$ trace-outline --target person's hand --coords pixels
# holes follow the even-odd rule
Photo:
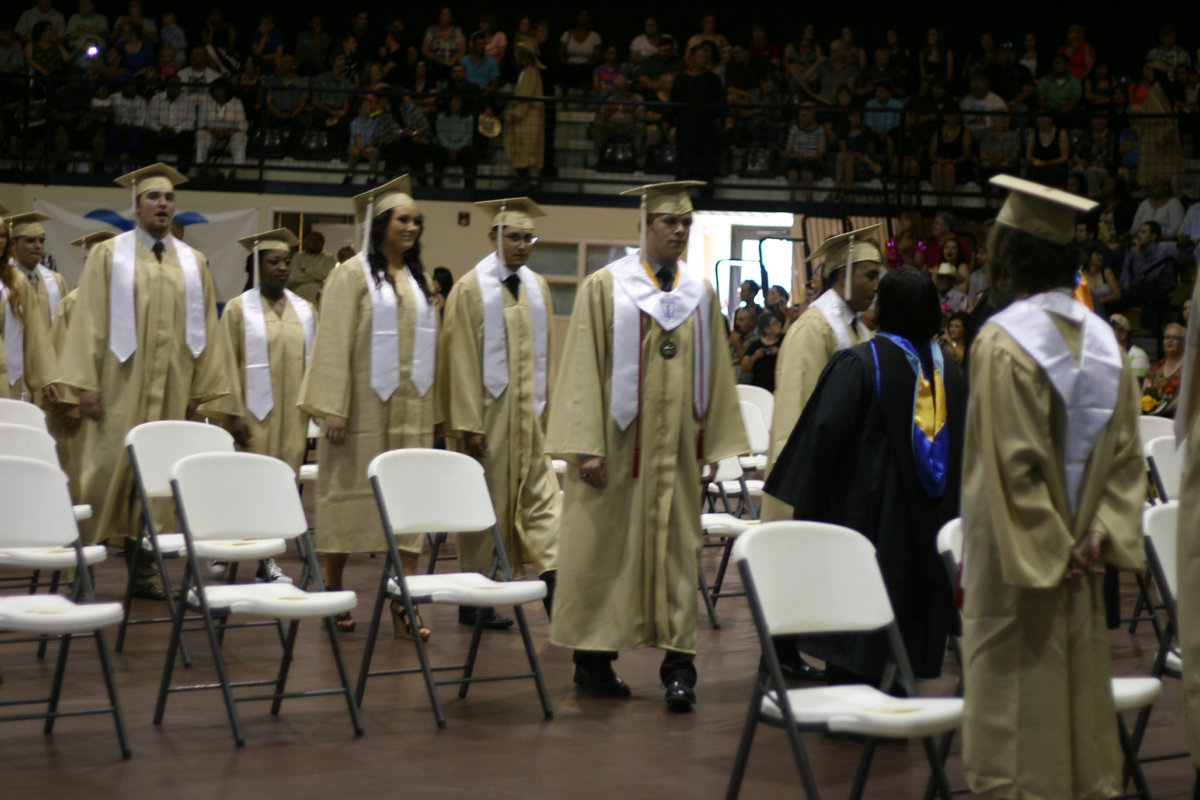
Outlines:
[[[64,414],[64,418],[67,428],[74,429],[80,426],[82,417],[79,405],[71,405],[66,407]]]
[[[248,449],[253,440],[250,429],[244,418],[240,417],[234,417],[230,423],[230,432],[237,444]]]
[[[741,348],[742,344],[742,334],[737,330],[735,329],[730,332],[729,337],[729,341],[739,348]]]
[[[195,416],[200,400],[193,398],[188,400],[185,412],[184,420],[190,420]]]
[[[1087,534],[1071,549],[1065,580],[1069,581],[1078,579],[1086,575],[1102,575],[1105,571],[1105,565],[1101,554],[1103,545],[1107,538],[1107,534],[1097,531],[1092,531]]]
[[[332,415],[327,415],[324,421],[326,438],[333,445],[340,445],[345,442],[347,433],[347,417]]]
[[[486,435],[479,433],[468,433],[465,437],[465,446],[468,454],[477,460],[481,460],[486,456],[487,450]]]
[[[83,416],[96,421],[100,421],[103,417],[104,412],[103,405],[99,392],[88,390],[83,390],[79,392],[79,408]]]
[[[43,389],[43,395],[44,399],[47,404],[55,404],[59,402],[59,394],[57,388],[54,384],[48,384]]]
[[[591,487],[602,490],[606,485],[606,462],[604,457],[596,456],[587,456],[580,459],[579,466],[579,473],[582,480]]]

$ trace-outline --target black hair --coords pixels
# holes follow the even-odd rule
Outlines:
[[[394,281],[387,269],[388,263],[383,251],[383,241],[386,229],[391,220],[395,209],[391,208],[378,214],[372,220],[370,234],[370,248],[367,258],[371,273],[377,287],[385,280],[394,287]],[[417,239],[409,250],[403,254],[403,262],[419,285],[427,300],[432,298],[423,264],[420,258],[420,232]],[[418,223],[423,233],[424,217],[418,217]]]
[[[35,43],[40,40],[45,30],[52,27],[52,23],[48,20],[41,20],[34,25],[30,33],[30,41]]]
[[[747,279],[742,282],[743,285],[748,284],[753,287],[752,299],[756,297],[760,291],[760,287],[758,283],[753,280]]]
[[[443,295],[448,295],[454,283],[454,279],[452,274],[449,269],[443,266],[438,266],[433,270],[432,275],[433,281],[435,281]]]
[[[1156,221],[1151,219],[1143,222],[1142,224],[1147,226],[1150,230],[1150,231],[1156,238],[1161,240],[1162,236],[1162,229],[1160,224]]]
[[[1090,236],[1095,237],[1099,234],[1099,212],[1080,212],[1076,217],[1077,224],[1083,224],[1086,230]]]
[[[937,288],[925,272],[911,267],[903,267],[886,273],[879,283],[877,295],[877,323],[882,331],[899,335],[915,343],[929,340],[940,331],[942,319]]]
[[[770,287],[770,288],[783,296],[785,306],[790,298],[790,293],[783,286],[779,285],[774,285]]]
[[[1051,242],[1006,224],[997,224],[993,230],[989,242],[993,272],[993,285],[1004,285],[1004,294],[1018,296],[1056,288],[1070,288],[1074,286],[1077,268],[1076,248],[1073,242],[1062,244]]]

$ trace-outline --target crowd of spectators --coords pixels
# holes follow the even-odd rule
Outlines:
[[[174,151],[182,167],[203,166],[216,155],[242,162],[249,146],[276,155],[347,158],[352,169],[365,160],[369,174],[406,168],[423,176],[456,164],[470,180],[496,134],[512,121],[526,138],[535,126],[506,111],[525,66],[535,65],[540,81],[519,84],[548,98],[583,99],[593,114],[594,165],[616,172],[646,168],[706,180],[732,172],[760,176],[788,175],[795,199],[812,199],[817,183],[836,197],[867,197],[877,177],[914,195],[925,180],[945,205],[965,183],[1008,171],[1100,198],[1110,177],[1143,189],[1159,176],[1184,186],[1186,143],[1200,156],[1200,80],[1174,26],[1165,24],[1130,75],[1088,41],[1082,24],[1070,25],[1060,46],[1042,48],[1034,33],[1008,42],[986,31],[965,44],[930,26],[921,41],[905,42],[898,27],[864,40],[852,26],[828,32],[803,24],[778,37],[763,24],[751,24],[747,36],[733,36],[711,12],[695,18],[696,31],[667,32],[656,17],[646,17],[628,39],[605,40],[586,9],[559,35],[547,21],[520,15],[508,34],[490,12],[464,23],[446,6],[426,29],[409,31],[403,19],[360,10],[328,22],[318,14],[293,27],[264,12],[253,26],[236,27],[218,7],[189,29],[170,7],[151,14],[131,0],[114,19],[86,0],[68,18],[49,0],[38,0],[11,25],[0,19],[0,76],[7,76],[0,105],[4,149],[32,148],[61,164],[68,150],[91,152],[96,169],[118,170],[150,151]],[[525,179],[554,166],[555,108],[538,101],[540,131],[534,142],[504,142],[504,149],[519,156]]]

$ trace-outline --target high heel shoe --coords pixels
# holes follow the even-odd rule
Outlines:
[[[410,623],[405,606],[397,600],[392,600],[390,606],[395,638],[413,639],[413,627]],[[429,641],[432,631],[425,627],[419,611],[414,607],[414,611],[416,626],[423,641]]]

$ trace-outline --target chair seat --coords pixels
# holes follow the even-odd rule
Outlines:
[[[315,483],[318,476],[318,464],[302,464],[299,470],[299,481],[302,483]]]
[[[95,630],[121,621],[123,614],[122,604],[116,602],[104,603],[76,604],[62,595],[43,594],[39,595],[17,595],[0,598],[0,629],[52,635]]]
[[[716,495],[720,495],[720,488],[723,488],[728,495],[733,496],[739,495],[742,490],[741,485],[737,480],[720,482],[721,486],[719,487],[716,481],[707,485],[709,494]],[[747,479],[744,481],[747,490],[751,496],[758,497],[762,495],[763,491],[764,481],[757,479]]]
[[[960,725],[964,701],[960,698],[896,698],[868,685],[838,685],[834,686],[788,689],[788,699],[797,722],[803,726],[823,726],[832,731],[890,738],[910,738],[930,736],[952,730]],[[782,723],[782,713],[769,694],[762,699],[761,712],[768,717]]]
[[[505,582],[494,581],[478,573],[466,572],[408,576],[407,583],[414,602],[450,603],[491,607],[520,605],[538,600],[546,596],[547,590],[546,584],[540,580],[524,580]],[[388,594],[398,599],[401,593],[398,585],[393,578],[388,580]]]
[[[330,616],[353,609],[357,603],[356,592],[349,590],[318,592],[306,592],[293,584],[268,583],[213,585],[204,587],[205,596],[213,612],[218,614],[226,612],[249,614],[283,619],[316,618]],[[189,593],[188,601],[193,607],[199,604],[194,587]]]
[[[61,570],[70,569],[76,566],[76,556],[74,547],[20,547],[0,549],[0,566],[22,569],[40,569]],[[92,565],[102,562],[106,557],[106,548],[102,545],[90,545],[82,547],[85,563]]]
[[[273,539],[243,540],[203,540],[194,542],[194,549],[198,558],[226,561],[255,561],[280,555],[286,551],[286,541],[280,537]]]
[[[738,518],[731,514],[723,513],[703,513],[700,518],[703,535],[720,536],[737,536],[754,525],[758,524],[759,520],[750,520]]]
[[[743,470],[764,470],[768,462],[768,457],[764,454],[752,454],[750,455],[744,455],[739,457],[739,462]]]
[[[74,514],[76,521],[84,521],[89,519],[92,517],[93,511],[91,505],[87,504],[77,504],[73,506]]]
[[[1160,679],[1149,677],[1115,677],[1110,680],[1115,707],[1118,712],[1135,710],[1143,708],[1153,703],[1161,696],[1162,686]]]

